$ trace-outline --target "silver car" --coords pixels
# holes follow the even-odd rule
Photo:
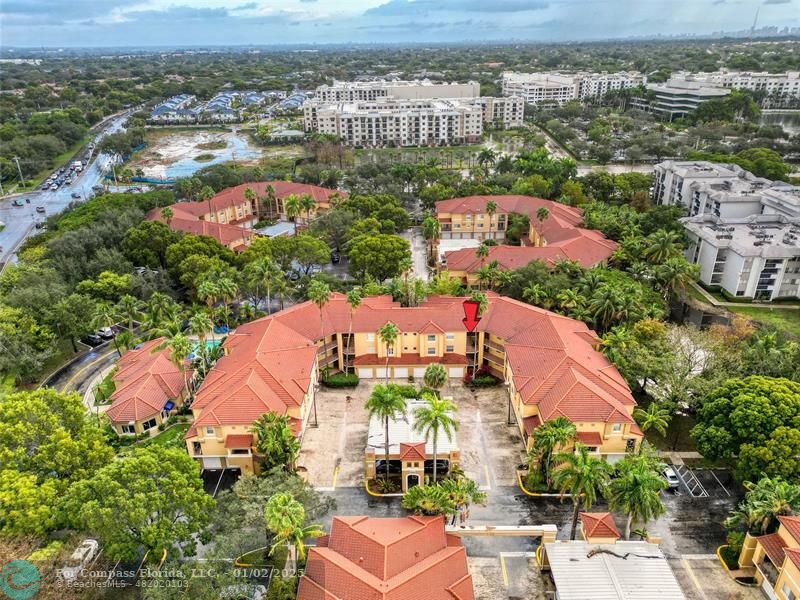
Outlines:
[[[77,578],[82,570],[88,566],[99,553],[99,545],[96,539],[87,538],[76,548],[64,566],[59,570],[58,577],[67,582],[74,582]]]
[[[663,474],[668,483],[669,489],[673,490],[677,490],[679,486],[679,479],[676,473],[672,467],[669,466],[664,469]]]

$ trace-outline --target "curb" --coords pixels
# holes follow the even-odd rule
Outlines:
[[[570,494],[548,493],[541,493],[531,492],[526,489],[522,481],[520,472],[518,470],[517,475],[517,479],[518,485],[522,492],[526,495],[532,497],[549,497],[566,498],[570,498],[573,496]]]
[[[401,493],[393,493],[383,494],[372,492],[369,488],[368,484],[368,480],[365,479],[365,490],[367,494],[373,497],[383,498],[386,497],[401,497],[404,495]]]

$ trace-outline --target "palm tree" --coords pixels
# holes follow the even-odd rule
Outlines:
[[[540,283],[535,283],[529,285],[523,289],[522,294],[524,300],[529,303],[534,305],[546,307],[549,303],[549,293]]]
[[[600,346],[601,352],[613,363],[618,366],[624,361],[625,351],[633,341],[633,337],[628,328],[623,326],[619,326],[613,328],[603,336]]]
[[[482,242],[476,250],[476,257],[480,259],[481,266],[483,266],[485,260],[490,254],[490,248],[486,243]]]
[[[495,164],[497,157],[497,153],[491,148],[482,148],[478,154],[477,159],[478,164],[482,166],[490,165],[491,167]]]
[[[298,560],[303,561],[306,555],[305,539],[321,537],[325,534],[320,524],[305,525],[305,508],[289,492],[283,492],[272,495],[265,506],[264,517],[267,528],[275,535],[274,542],[270,551],[271,556],[277,548],[286,545],[289,550],[289,561],[293,561],[296,554]]]
[[[169,228],[172,219],[174,216],[174,211],[168,206],[161,209],[160,214],[162,218],[166,223]]]
[[[430,363],[426,369],[423,378],[425,386],[432,389],[438,397],[439,394],[439,390],[447,383],[448,377],[446,369],[441,364],[435,363]]]
[[[207,203],[209,214],[209,220],[215,222],[217,219],[214,213],[211,201],[215,195],[214,189],[207,185],[202,187],[198,195],[198,199],[201,201],[207,201]]]
[[[297,234],[297,218],[301,213],[302,207],[301,209],[300,199],[297,195],[291,194],[284,198],[284,211],[288,219],[294,221],[294,233]]]
[[[258,202],[256,202],[257,197],[253,189],[248,186],[244,191],[244,197],[250,204],[256,216],[256,220],[260,222],[260,207],[258,206]]]
[[[533,433],[533,440],[529,457],[529,465],[537,464],[538,474],[541,481],[545,482],[549,490],[552,486],[553,455],[556,450],[567,446],[573,442],[576,436],[576,427],[570,420],[560,415],[554,419],[547,421],[535,429]]]
[[[201,345],[205,346],[206,335],[208,331],[212,331],[213,336],[213,323],[206,311],[198,310],[192,314],[188,321],[190,334],[198,336]]]
[[[614,321],[618,319],[619,314],[623,299],[617,289],[609,285],[604,285],[593,294],[588,307],[594,318],[598,328],[606,331]]]
[[[664,263],[668,259],[680,255],[680,244],[678,234],[672,231],[659,229],[647,237],[644,252],[644,256],[649,259],[651,263],[660,264]]]
[[[268,204],[269,213],[269,217],[272,218],[277,207],[277,200],[275,190],[272,185],[267,185],[265,190],[266,194],[261,200],[263,204],[265,200]]]
[[[389,458],[390,454],[389,423],[390,419],[394,419],[398,413],[405,416],[406,406],[406,400],[400,393],[396,385],[392,384],[383,385],[377,384],[365,404],[365,409],[369,412],[370,418],[374,417],[384,421],[385,449],[386,479],[389,480]]]
[[[346,300],[350,308],[348,332],[348,348],[352,341],[352,329],[354,313],[360,306],[363,298],[363,292],[361,287],[357,286],[347,293]],[[345,364],[345,372],[347,372],[348,368],[347,364]]]
[[[116,324],[120,318],[116,307],[107,301],[101,301],[95,307],[95,312],[90,325],[95,329],[110,328]],[[115,336],[113,338],[114,346],[120,357],[123,356]]]
[[[116,306],[116,310],[117,314],[128,321],[128,330],[132,331],[134,326],[134,322],[141,320],[141,310],[143,307],[143,303],[132,295],[126,294],[121,297]]]
[[[306,224],[310,222],[311,216],[311,212],[315,210],[317,205],[312,196],[305,194],[300,197],[299,205],[299,209],[305,212],[306,216]]]
[[[264,457],[264,462],[267,469],[280,466],[291,472],[295,472],[295,466],[300,450],[300,445],[292,429],[289,415],[279,415],[273,411],[261,415],[248,430],[256,436],[255,449],[258,454]]]
[[[478,282],[479,290],[482,290],[484,286],[491,287],[491,281],[495,275],[492,269],[489,265],[483,265],[475,272],[475,276]]]
[[[469,517],[469,508],[471,504],[485,505],[487,494],[481,491],[477,483],[469,478],[463,476],[453,476],[452,470],[450,476],[444,479],[439,485],[446,493],[452,506],[452,525],[456,525],[456,517],[458,517],[459,526],[465,524]],[[421,486],[426,488],[431,486]]]
[[[209,312],[211,311],[216,300],[220,295],[220,290],[217,284],[207,278],[201,282],[197,288],[197,294],[198,298],[206,302]]]
[[[190,390],[186,369],[186,357],[193,351],[193,343],[186,336],[179,332],[169,337],[165,337],[160,344],[153,348],[153,353],[169,348],[170,352],[170,360],[183,376],[185,389]]]
[[[732,528],[738,525],[742,526],[750,533],[754,535],[761,535],[769,533],[775,530],[778,524],[777,516],[793,515],[800,512],[800,485],[789,482],[779,477],[772,478],[764,476],[757,483],[745,482],[744,486],[746,490],[745,499],[725,522],[725,527]]]
[[[577,443],[574,452],[562,452],[556,455],[555,459],[559,464],[553,475],[553,480],[561,495],[570,494],[574,504],[570,540],[575,540],[579,512],[582,505],[584,511],[588,511],[607,487],[613,467],[603,460],[590,455],[584,444]]]
[[[641,522],[645,527],[649,520],[656,518],[665,512],[665,508],[660,498],[660,492],[667,488],[667,482],[646,461],[626,459],[617,463],[617,475],[608,486],[608,501],[612,510],[622,510],[627,516],[625,531],[625,539],[630,539],[632,525],[634,521]]]
[[[560,308],[567,313],[578,306],[582,306],[585,305],[586,301],[584,297],[580,295],[578,291],[572,288],[565,288],[557,294],[556,299]]]
[[[539,236],[539,240],[537,240],[537,246],[541,246],[545,244],[542,243],[542,228],[544,221],[548,219],[550,212],[546,207],[540,207],[536,213],[536,218],[539,223],[537,229]]]
[[[448,440],[452,441],[453,435],[458,429],[458,423],[451,415],[458,409],[451,400],[441,398],[437,395],[427,393],[423,395],[423,399],[427,402],[427,406],[416,408],[414,412],[414,430],[425,435],[426,440],[432,437],[433,457],[433,482],[437,481],[437,461],[438,438],[440,431],[445,434]]]
[[[667,409],[660,406],[658,402],[652,401],[647,409],[635,408],[633,415],[643,432],[653,429],[657,431],[663,436],[665,436],[671,420],[672,416],[671,412]]]
[[[485,210],[489,218],[489,227],[491,230],[492,218],[496,214],[497,210],[497,204],[494,200],[490,200],[486,202]]]
[[[428,254],[429,262],[434,261],[434,246],[440,235],[440,225],[438,220],[434,217],[428,216],[422,221],[422,230],[423,236],[428,242]]]
[[[659,287],[661,288],[664,299],[668,301],[670,297],[679,293],[683,293],[688,285],[697,278],[699,266],[691,264],[681,257],[671,257],[662,264],[655,267],[655,277]]]
[[[385,346],[386,356],[386,366],[385,379],[388,384],[389,378],[389,364],[390,352],[393,348],[399,334],[399,331],[396,325],[390,322],[385,323],[379,331],[379,337]]]
[[[217,280],[216,287],[219,294],[222,299],[226,314],[225,323],[227,328],[229,327],[228,308],[229,303],[233,301],[236,297],[238,292],[238,287],[232,279],[224,277]]]

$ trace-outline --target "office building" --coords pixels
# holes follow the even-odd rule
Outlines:
[[[331,103],[373,101],[384,98],[392,98],[400,100],[408,100],[442,98],[475,98],[480,96],[480,83],[473,81],[462,83],[434,82],[427,79],[406,81],[397,80],[353,81],[354,82],[335,81],[330,85],[323,85],[316,88],[315,98],[322,102]]]
[[[632,100],[631,107],[651,112],[663,119],[670,121],[685,116],[694,110],[703,102],[717,98],[722,98],[730,94],[730,89],[690,78],[674,77],[664,83],[648,84],[647,88],[656,96],[653,100],[642,98],[636,98]]]

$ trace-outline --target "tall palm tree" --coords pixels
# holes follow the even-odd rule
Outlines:
[[[680,293],[682,294],[690,283],[696,279],[699,266],[691,264],[681,257],[671,257],[662,264],[655,267],[655,276],[657,284],[661,288],[664,299],[668,301],[670,297]]]
[[[482,148],[479,152],[477,158],[477,163],[483,167],[488,165],[492,167],[495,163],[497,158],[497,154],[495,150],[491,148]]]
[[[427,216],[422,223],[422,231],[424,239],[428,241],[428,256],[429,262],[435,261],[434,254],[434,246],[440,235],[440,225],[438,220],[431,216]]]
[[[480,259],[481,266],[483,266],[485,260],[490,254],[490,247],[486,243],[482,242],[476,250],[476,257]]]
[[[252,425],[249,430],[256,438],[254,446],[257,453],[265,458],[265,467],[270,468],[279,466],[290,472],[294,472],[296,463],[300,450],[300,444],[291,427],[289,415],[280,415],[274,412],[269,412],[261,415]]]
[[[250,203],[252,211],[256,216],[256,220],[260,222],[260,208],[257,201],[257,197],[255,192],[252,188],[248,187],[244,190],[244,198]]]
[[[475,275],[478,285],[479,290],[483,290],[484,286],[491,287],[491,281],[494,276],[494,273],[492,269],[489,265],[482,265],[475,273]]]
[[[174,217],[174,211],[168,206],[161,209],[160,214],[162,218],[166,223],[169,228],[171,222]]]
[[[264,509],[264,517],[267,528],[275,535],[274,543],[270,551],[271,556],[276,549],[284,545],[288,547],[290,560],[293,560],[295,553],[299,561],[304,561],[306,554],[305,539],[321,537],[324,533],[322,526],[315,524],[305,526],[305,510],[302,504],[297,501],[288,491],[271,495]]]
[[[591,298],[588,307],[594,318],[598,328],[606,332],[612,323],[617,320],[623,300],[622,296],[617,289],[609,285],[604,285],[595,292]]]
[[[227,277],[223,277],[217,280],[216,285],[219,294],[222,300],[226,311],[226,315],[228,314],[229,304],[237,297],[238,291],[238,287],[234,281]],[[227,327],[229,327],[229,318],[226,316],[225,322]]]
[[[442,398],[437,395],[426,393],[422,398],[427,402],[427,406],[416,408],[414,412],[414,430],[425,435],[426,440],[431,438],[433,450],[433,481],[437,482],[437,456],[439,433],[444,433],[448,440],[452,440],[454,434],[458,429],[458,423],[452,416],[457,409],[456,405],[451,400]]]
[[[202,310],[198,310],[189,317],[189,333],[192,335],[196,335],[200,341],[201,345],[205,346],[206,334],[211,330],[213,336],[213,323],[206,311]]]
[[[95,312],[92,318],[91,324],[93,328],[97,329],[106,328],[111,328],[119,321],[120,317],[116,307],[107,301],[103,301],[96,304],[95,308]],[[113,339],[115,349],[120,357],[123,356],[115,336],[111,339]]]
[[[611,480],[608,486],[608,501],[612,510],[622,510],[627,516],[625,531],[625,538],[630,540],[631,528],[634,521],[641,522],[645,527],[649,520],[656,518],[666,511],[660,497],[660,492],[667,488],[667,483],[646,461],[625,459],[617,463],[617,476]]]
[[[288,219],[294,221],[294,233],[297,234],[297,219],[301,213],[302,210],[300,202],[300,198],[296,195],[292,194],[285,197],[283,202],[285,215]]]
[[[348,331],[348,348],[352,340],[352,329],[354,313],[359,307],[361,305],[363,297],[363,292],[361,286],[356,286],[346,294],[346,300],[350,308]],[[349,368],[346,360],[345,369],[346,374]]]
[[[485,210],[489,218],[489,228],[491,229],[492,220],[497,211],[497,204],[494,200],[490,200],[486,202]]]
[[[399,334],[399,331],[396,325],[391,322],[388,322],[382,326],[379,331],[379,337],[384,345],[386,353],[386,365],[385,380],[388,384],[389,376],[389,367],[390,351],[394,346]]]
[[[571,529],[570,540],[575,540],[579,512],[582,505],[584,511],[588,511],[607,487],[613,467],[603,460],[590,455],[586,447],[578,442],[574,452],[562,452],[556,455],[555,459],[559,464],[553,475],[553,482],[562,495],[570,493],[574,505]]]
[[[146,313],[147,328],[159,327],[164,321],[171,306],[175,304],[172,298],[161,292],[154,292],[147,301],[145,309]]]
[[[211,311],[217,298],[220,297],[220,290],[217,284],[210,279],[206,278],[197,286],[197,294],[198,298],[206,302],[209,312]]]
[[[217,217],[214,212],[211,200],[212,200],[215,195],[214,189],[210,186],[206,185],[201,188],[198,195],[198,199],[201,201],[206,201],[209,215],[209,220],[215,222],[217,221]]]
[[[270,218],[273,218],[277,207],[277,199],[274,187],[271,185],[267,185],[265,192],[266,192],[265,196],[261,199],[262,203],[265,201],[268,203],[268,213]]]
[[[677,233],[670,231],[659,229],[648,236],[646,240],[646,246],[643,253],[645,257],[649,259],[651,263],[660,264],[664,263],[668,259],[680,255],[680,241]]]
[[[544,245],[542,242],[542,228],[544,221],[548,219],[550,212],[546,207],[540,207],[536,213],[536,218],[539,223],[537,229],[539,236],[540,240],[537,240],[537,245],[540,246]]]
[[[447,383],[448,375],[445,367],[438,363],[431,363],[426,368],[423,378],[425,386],[432,389],[438,397],[439,395],[439,390]]]
[[[652,401],[646,409],[638,408],[634,409],[633,415],[643,432],[653,429],[659,432],[662,436],[666,435],[672,416],[671,412],[667,409],[660,406],[658,402]]]
[[[170,337],[166,337],[151,351],[154,353],[169,347],[170,353],[170,360],[183,376],[185,389],[191,392],[186,369],[186,357],[192,352],[193,344],[186,336],[179,332]]]
[[[306,216],[305,219],[306,224],[310,223],[311,217],[311,212],[316,209],[317,205],[312,196],[308,194],[304,194],[300,197],[299,206],[300,210],[304,212]]]
[[[399,391],[396,385],[392,384],[383,385],[377,384],[365,404],[365,408],[369,413],[370,417],[374,417],[384,421],[385,449],[386,478],[388,481],[389,475],[389,458],[390,454],[389,423],[390,419],[394,419],[399,414],[404,416],[406,409],[406,400]]]
[[[135,321],[139,321],[141,318],[141,311],[143,307],[143,303],[132,295],[126,294],[120,298],[116,305],[116,311],[118,315],[127,320],[128,324],[128,330],[132,331]]]
[[[536,463],[540,479],[544,482],[549,490],[552,485],[553,457],[556,450],[566,447],[573,442],[576,436],[576,426],[565,417],[559,416],[542,424],[533,431],[533,440],[529,457],[529,464]]]
[[[466,524],[469,517],[469,508],[471,504],[485,505],[486,501],[486,493],[481,491],[477,483],[469,478],[462,476],[458,476],[454,477],[451,471],[451,476],[443,480],[439,485],[447,495],[449,502],[452,506],[452,525],[456,525],[456,518],[460,525]],[[425,485],[422,489],[430,487]]]

